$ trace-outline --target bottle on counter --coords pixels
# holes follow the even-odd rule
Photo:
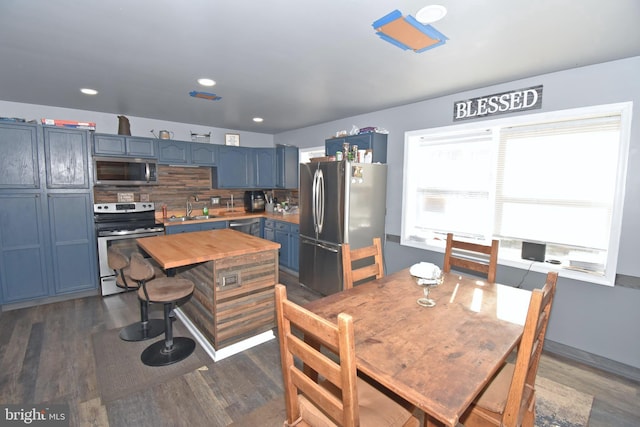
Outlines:
[[[202,212],[204,216],[208,216],[209,212],[208,206],[205,204],[203,207]]]
[[[166,205],[162,205],[162,215],[163,219],[166,219],[167,217],[167,207]]]

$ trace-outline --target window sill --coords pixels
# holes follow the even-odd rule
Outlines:
[[[520,269],[526,271],[533,271],[546,274],[551,271],[559,272],[559,276],[574,280],[612,287],[615,284],[608,277],[599,273],[592,273],[583,271],[573,270],[562,265],[556,265],[544,262],[540,262],[517,259],[505,258],[499,256],[498,265],[506,266]],[[442,253],[444,254],[445,250],[444,246],[433,245],[429,245],[425,243],[409,242],[404,242],[400,241],[401,245],[419,249]]]

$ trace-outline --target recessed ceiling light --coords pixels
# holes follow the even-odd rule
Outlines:
[[[440,5],[429,5],[419,10],[416,14],[416,20],[423,24],[429,24],[437,21],[443,18],[447,15],[447,10],[444,6]]]
[[[94,95],[98,94],[98,91],[94,89],[86,88],[82,88],[81,91],[83,94],[90,95]]]
[[[216,83],[214,80],[206,78],[201,78],[196,81],[200,84],[200,85],[210,87],[215,85]]]
[[[264,119],[260,117],[255,117],[254,116],[253,121],[259,123],[263,122]]]

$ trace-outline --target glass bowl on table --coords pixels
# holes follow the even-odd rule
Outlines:
[[[423,296],[417,300],[418,304],[424,307],[432,307],[436,305],[436,301],[429,297],[431,288],[438,286],[443,283],[444,277],[440,268],[430,263],[421,262],[421,263],[413,265],[410,269],[410,273],[416,282],[417,285],[423,287]]]

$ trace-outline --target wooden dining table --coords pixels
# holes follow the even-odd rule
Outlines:
[[[357,369],[423,411],[425,415],[425,425],[438,425],[455,426],[462,414],[495,374],[521,339],[531,292],[454,273],[445,273],[443,283],[431,290],[430,295],[436,302],[435,307],[423,307],[416,302],[424,291],[406,269],[384,277],[308,303],[305,308],[335,323],[338,313],[348,313],[354,320]]]

